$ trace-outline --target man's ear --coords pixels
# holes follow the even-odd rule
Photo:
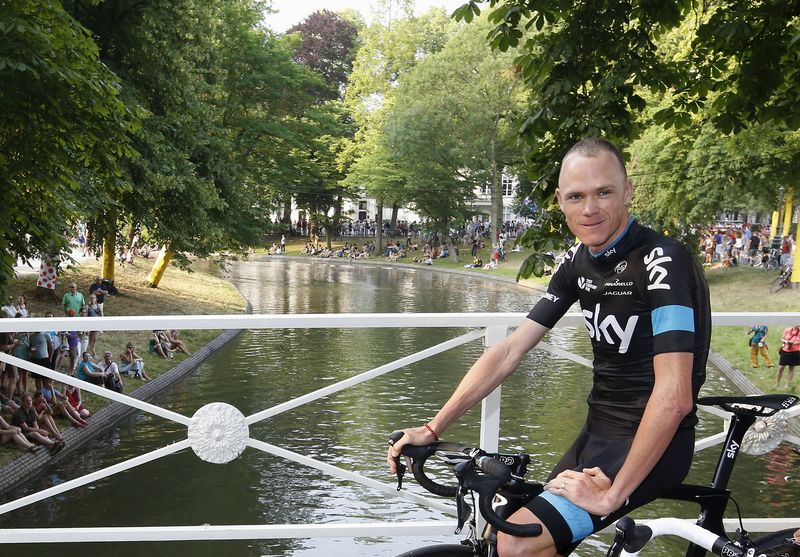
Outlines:
[[[558,204],[560,208],[562,208],[563,211],[563,202],[562,195],[560,191],[561,190],[557,188],[555,192],[557,199]]]
[[[629,206],[632,201],[633,196],[634,192],[634,187],[631,179],[627,177],[626,181],[624,197],[624,204],[626,207]]]

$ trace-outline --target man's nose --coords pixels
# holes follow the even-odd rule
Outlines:
[[[582,213],[586,215],[593,214],[597,209],[597,204],[595,198],[592,196],[586,196],[583,201],[582,208]]]

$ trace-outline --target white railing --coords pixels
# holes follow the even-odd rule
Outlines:
[[[466,314],[405,314],[253,315],[0,319],[0,331],[23,332],[54,330],[96,330],[213,329],[344,328],[472,328],[476,329],[432,347],[248,416],[228,404],[211,402],[189,417],[106,389],[2,353],[0,360],[175,422],[188,427],[186,439],[24,497],[0,505],[0,515],[188,448],[205,461],[223,463],[236,458],[248,446],[440,511],[449,515],[454,515],[453,506],[406,491],[398,492],[394,486],[250,437],[249,426],[260,421],[461,345],[482,338],[486,346],[499,342],[526,317],[523,313],[470,313]],[[451,534],[455,524],[451,519],[428,522],[278,525],[62,528],[0,529],[0,543],[19,543],[208,540],[335,537],[360,537]],[[800,312],[790,313],[735,313],[713,314],[716,325],[749,325],[756,322],[776,326],[788,326],[800,322]],[[481,446],[490,451],[498,450],[500,395],[499,387],[482,402]],[[800,524],[800,518],[785,519],[747,519],[744,526],[755,531],[772,531]],[[542,341],[536,348],[591,368],[591,361]],[[567,314],[557,326],[584,326],[583,315]],[[724,432],[696,442],[697,450],[723,442]],[[798,415],[800,407],[787,412],[791,416]],[[792,436],[789,441],[800,444],[800,439]]]

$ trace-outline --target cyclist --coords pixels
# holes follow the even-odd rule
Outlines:
[[[486,351],[469,370],[449,400],[428,424],[403,430],[405,435],[389,449],[388,464],[394,472],[394,459],[404,444],[423,445],[433,442],[452,423],[504,381],[516,369],[525,354],[537,344],[577,299],[580,303],[595,354],[593,388],[588,398],[589,410],[585,428],[551,474],[544,493],[510,516],[511,523],[542,523],[542,536],[521,539],[499,533],[498,544],[500,557],[568,555],[582,539],[683,481],[692,460],[697,393],[705,379],[711,320],[707,283],[684,246],[637,223],[627,212],[634,190],[617,147],[602,139],[586,139],[573,146],[562,160],[557,197],[568,224],[580,243],[572,247],[551,280],[548,291],[513,333]]]

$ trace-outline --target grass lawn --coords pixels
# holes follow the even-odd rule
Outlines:
[[[800,312],[800,288],[785,289],[773,294],[769,290],[770,283],[777,277],[777,271],[765,272],[759,268],[739,267],[724,269],[720,268],[707,271],[706,276],[710,287],[712,310],[716,312]],[[771,327],[767,338],[770,356],[775,367],[767,369],[760,358],[761,367],[757,369],[750,368],[750,349],[747,344],[749,327],[725,327],[715,326],[712,332],[712,349],[722,355],[735,367],[743,372],[763,392],[787,392],[784,388],[772,389],[777,368],[778,354],[783,327]],[[797,385],[800,381],[799,375],[789,392],[800,392]]]
[[[118,265],[116,270],[115,285],[120,291],[119,295],[107,296],[104,305],[105,314],[109,316],[131,315],[222,314],[244,313],[247,304],[232,284],[200,264],[196,265],[200,270],[188,273],[171,266],[156,289],[149,287],[145,280],[154,261],[137,258],[132,264]],[[100,271],[100,261],[85,263],[66,270],[54,295],[45,299],[37,297],[36,274],[18,276],[10,285],[9,290],[15,298],[19,294],[26,294],[29,311],[40,317],[50,312],[58,316],[64,315],[60,300],[68,284],[74,280],[88,301],[88,288]],[[154,379],[187,357],[178,351],[170,361],[146,352],[150,331],[115,331],[102,333],[97,342],[96,351],[99,360],[104,350],[110,350],[117,361],[128,341],[132,341],[145,361],[145,371]],[[219,335],[221,331],[207,330],[181,331],[181,336],[191,352]],[[108,399],[83,392],[84,405],[92,411],[96,411],[109,403]],[[0,451],[0,466],[22,453],[11,443]],[[126,394],[142,385],[139,380],[123,376]],[[69,427],[64,419],[60,419],[59,428],[64,429]],[[33,389],[33,382],[29,379],[29,389]]]
[[[528,255],[524,252],[510,252],[514,244],[512,240],[506,243],[508,248],[507,255],[508,261],[501,262],[498,268],[492,270],[484,269],[469,269],[469,271],[485,274],[489,276],[500,276],[515,279],[518,271],[523,261]],[[436,259],[432,267],[440,268],[464,270],[464,265],[472,262],[471,251],[471,246],[459,245],[460,254],[456,262],[450,258]],[[300,256],[307,239],[290,236],[287,240],[286,255],[293,255]],[[346,243],[350,244],[355,243],[361,248],[367,239],[356,237],[343,237],[339,240],[331,242],[334,250]],[[416,256],[421,258],[423,242],[419,242],[420,250],[416,252],[409,252],[411,255],[394,263],[396,264],[423,267],[421,263],[412,263],[411,259]],[[533,276],[519,282],[523,284],[542,285],[546,286],[549,281],[549,277],[538,278]],[[479,250],[479,255],[485,264],[489,261],[492,251],[490,245]],[[270,246],[273,241],[277,243],[280,237],[268,238],[265,245]],[[370,259],[386,261],[387,257],[374,257]],[[266,253],[266,248],[256,249],[256,253]],[[326,243],[323,237],[319,242],[324,248]],[[384,237],[384,242],[390,238]],[[306,256],[312,260],[312,256]]]

